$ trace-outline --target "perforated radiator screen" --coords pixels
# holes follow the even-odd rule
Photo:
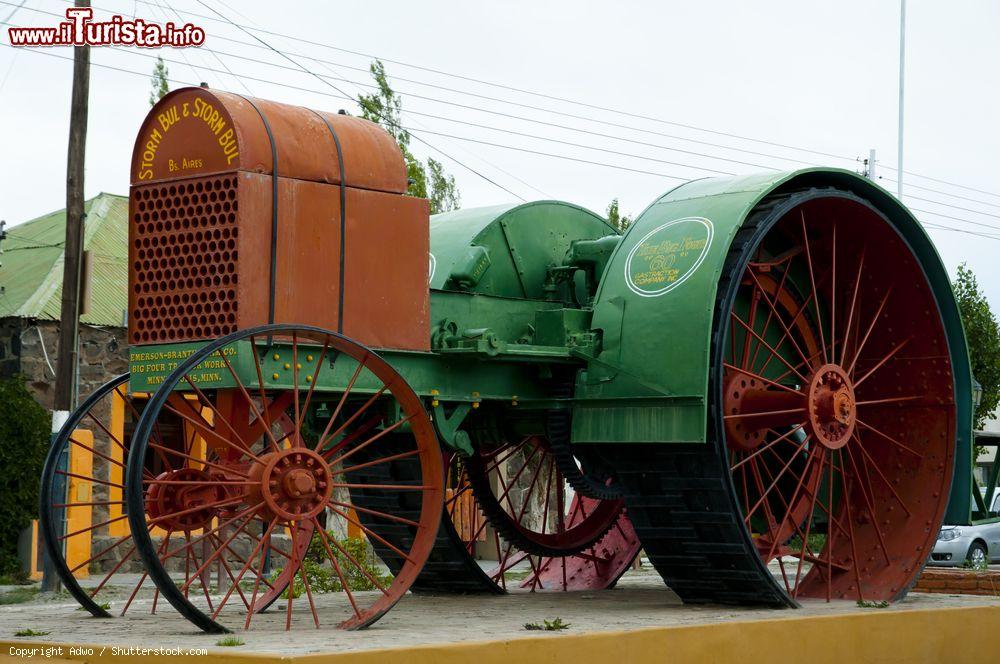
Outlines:
[[[237,194],[237,178],[234,173],[188,180],[137,186],[133,188],[130,204],[131,221],[130,236],[131,247],[129,336],[131,343],[156,343],[218,337],[236,330],[238,304],[236,295],[238,255]]]

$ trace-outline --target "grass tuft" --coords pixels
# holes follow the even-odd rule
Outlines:
[[[560,617],[557,617],[551,620],[545,618],[542,623],[528,623],[524,624],[524,629],[531,631],[555,631],[567,629],[570,627],[570,623],[564,623]]]
[[[48,631],[36,631],[32,629],[28,628],[26,629],[22,629],[18,631],[13,634],[17,637],[26,637],[45,636],[51,633]]]
[[[246,644],[239,636],[233,635],[229,635],[224,637],[223,637],[216,642],[216,646],[227,647],[233,647],[242,646]]]

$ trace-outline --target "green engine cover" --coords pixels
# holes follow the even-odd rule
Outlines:
[[[584,208],[558,201],[539,201],[517,205],[504,205],[460,210],[432,216],[430,226],[430,286],[432,290],[448,290],[527,299],[545,299],[544,285],[548,268],[563,264],[573,241],[596,239],[617,233],[605,220]]]

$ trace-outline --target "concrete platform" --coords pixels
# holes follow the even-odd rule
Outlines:
[[[323,595],[317,603],[324,628],[316,630],[307,611],[298,614],[291,633],[284,630],[284,611],[273,610],[255,619],[253,630],[238,633],[247,645],[233,648],[216,647],[219,636],[200,633],[162,602],[156,616],[149,615],[148,603],[126,618],[94,619],[65,597],[0,607],[0,660],[22,660],[24,654],[11,648],[62,646],[62,652],[49,652],[50,658],[83,661],[140,661],[157,657],[118,651],[123,648],[207,649],[209,658],[231,662],[278,658],[320,664],[400,661],[409,664],[473,661],[477,663],[554,662],[617,664],[636,662],[735,662],[802,661],[811,663],[984,661],[1000,649],[1000,598],[912,593],[905,601],[887,609],[857,607],[855,603],[810,601],[800,610],[770,610],[707,606],[683,606],[654,573],[627,575],[616,590],[590,593],[515,593],[505,596],[406,596],[384,619],[368,630],[347,633],[333,628],[343,599],[337,594]],[[572,627],[560,632],[525,631],[523,624],[560,617]],[[26,628],[51,633],[43,637],[15,638],[14,632]],[[93,651],[71,654],[69,646],[88,646]],[[204,661],[205,654],[186,655]]]

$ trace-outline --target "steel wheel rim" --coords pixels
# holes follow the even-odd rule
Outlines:
[[[784,422],[786,429],[802,426],[806,441],[778,441],[775,433],[752,453],[759,457],[782,445],[793,446],[809,460],[784,500],[799,504],[804,495],[810,502],[810,518],[802,520],[778,518],[784,529],[803,542],[794,553],[796,563],[785,569],[788,538],[775,536],[765,552],[758,550],[763,563],[777,559],[780,569],[774,582],[791,601],[798,597],[894,599],[905,594],[925,560],[943,516],[954,458],[955,406],[947,339],[932,291],[916,258],[888,221],[870,205],[850,195],[827,192],[801,196],[764,225],[736,268],[744,273],[738,282],[754,281],[746,276],[774,238],[804,238],[799,247],[804,295],[822,304],[803,307],[822,336],[822,357],[812,358],[788,341],[771,352],[797,356],[782,367],[804,387],[767,383],[767,392],[799,392],[810,395],[807,403],[793,403],[766,411],[724,411],[715,422],[722,445],[727,445],[732,419],[748,420],[748,416],[802,419]],[[736,314],[743,286],[735,282],[724,314],[726,347],[740,336],[762,346],[760,331]],[[921,358],[933,363],[926,390],[901,395],[896,384],[882,377],[889,371],[907,375]],[[919,323],[930,332],[917,341],[884,320],[894,313],[899,320],[900,301],[919,304]],[[808,542],[817,504],[825,510],[824,503],[834,504],[831,534],[818,552]],[[920,420],[933,434],[916,446],[912,429],[898,433],[891,419],[903,411]],[[759,509],[772,499],[748,501],[739,496],[738,461],[730,460],[731,489],[738,512],[746,519],[750,502]],[[726,359],[717,360],[715,400],[725,409]],[[872,255],[892,256],[900,279],[889,284],[888,265],[873,265]],[[914,498],[916,477],[927,478],[929,499]],[[825,388],[817,388],[821,363],[833,370]],[[904,538],[911,551],[900,550],[891,540]],[[896,464],[902,470],[895,476],[887,465]],[[725,357],[725,349],[718,347],[716,357]],[[894,479],[906,487],[897,491]],[[908,346],[913,356],[899,351]],[[816,409],[813,397],[824,404]]]
[[[392,397],[405,417],[382,430],[385,434],[405,423],[412,429],[415,450],[405,456],[418,460],[422,475],[421,484],[390,489],[418,494],[419,521],[413,521],[415,534],[400,571],[384,587],[366,572],[381,594],[362,610],[352,592],[345,592],[353,614],[338,625],[349,630],[366,626],[377,620],[405,594],[429,554],[441,516],[443,472],[433,429],[418,397],[387,363],[368,349],[336,333],[310,326],[270,325],[236,332],[206,345],[179,366],[154,395],[136,430],[135,452],[128,466],[128,479],[138,483],[128,490],[129,521],[143,531],[136,538],[137,547],[161,593],[186,617],[207,632],[228,631],[218,619],[233,595],[252,566],[254,583],[252,600],[238,593],[246,611],[245,629],[249,627],[253,614],[261,610],[263,551],[271,548],[271,531],[284,526],[292,539],[290,552],[302,549],[297,540],[300,529],[288,525],[312,523],[330,560],[336,561],[335,549],[360,570],[364,567],[324,532],[321,515],[327,508],[350,519],[345,503],[322,497],[322,513],[316,497],[324,480],[334,489],[357,490],[346,478],[364,464],[345,465],[346,458],[371,445],[374,450],[381,433],[363,437],[377,424],[374,410],[365,414],[373,424],[352,438],[345,430],[378,398]],[[158,415],[170,405],[172,389],[183,382],[212,413],[215,425],[198,424],[198,433],[231,456],[236,479],[212,484],[248,487],[234,496],[242,523],[238,535],[262,513],[270,528],[259,538],[226,596],[207,611],[188,600],[183,590],[190,590],[191,580],[181,590],[158,560],[146,523],[147,517],[142,477]],[[314,471],[318,465],[298,465],[307,454],[290,454],[295,449],[305,451],[303,428],[309,404],[319,402],[321,390],[313,390],[325,361],[343,356],[357,364],[354,378],[332,404],[339,404],[315,447],[322,457],[323,479],[314,481],[302,477],[307,468]],[[294,388],[266,390],[243,384],[220,349],[249,338],[261,384],[259,348],[273,339],[292,340]],[[189,373],[202,361],[217,354],[238,386],[237,399],[253,412],[249,425],[259,431],[249,446],[236,446],[224,440],[229,435],[239,439],[237,430],[210,405],[211,400],[190,381]],[[380,391],[364,401],[365,405],[335,431],[330,430],[342,408],[345,419],[353,405],[347,398],[363,368],[383,383]],[[271,407],[284,412],[294,407],[295,432],[278,443],[272,431]],[[313,623],[320,626],[313,595],[300,563],[286,554],[287,566],[296,570],[303,583]],[[286,602],[286,629],[291,627],[294,599],[292,595]],[[353,522],[371,539],[379,535],[355,518]],[[288,513],[302,507],[302,501],[314,501],[292,519]],[[347,586],[340,568],[333,562],[338,578]],[[155,480],[146,484],[168,485],[172,480]],[[231,432],[222,437],[220,424],[226,424]],[[379,458],[378,463],[395,463],[395,459]],[[210,483],[197,482],[198,491]],[[262,399],[255,411],[254,399]],[[308,362],[297,355],[308,354]],[[277,507],[274,500],[286,501]]]
[[[515,444],[506,443],[495,449],[479,451],[466,461],[466,471],[476,498],[487,517],[506,539],[525,552],[537,555],[559,557],[579,553],[597,542],[615,523],[624,506],[622,499],[580,501],[566,497],[568,483],[543,436],[527,436]],[[541,524],[531,523],[533,500],[542,510]],[[504,479],[506,464],[513,460],[514,466],[523,461],[511,477]],[[528,488],[516,497],[514,489],[521,479],[528,479]]]
[[[41,478],[39,526],[46,549],[65,588],[86,610],[96,617],[113,617],[95,598],[111,579],[129,560],[138,561],[134,546],[130,546],[131,537],[128,532],[116,539],[111,547],[100,546],[95,556],[92,542],[88,558],[71,568],[64,554],[64,547],[68,540],[119,524],[128,530],[126,517],[121,514],[124,496],[119,500],[85,501],[67,500],[65,496],[70,490],[67,473],[58,468],[63,451],[74,445],[99,458],[113,456],[116,450],[110,449],[113,443],[119,447],[122,460],[104,460],[111,464],[118,463],[120,476],[124,474],[124,462],[128,456],[129,440],[122,434],[121,439],[115,434],[110,417],[105,418],[94,414],[94,410],[103,410],[104,401],[116,393],[123,399],[131,399],[122,386],[128,383],[129,373],[112,379],[97,389],[74,411],[60,430],[47,455]],[[107,507],[110,518],[100,520],[84,530],[76,529],[61,535],[57,532],[58,510],[72,507]],[[94,591],[90,592],[83,588],[75,576],[76,572],[95,563],[99,564],[116,549],[123,549],[122,565],[114,567],[104,576]],[[77,487],[86,486],[91,498],[98,494],[110,494],[114,488],[120,493],[123,488],[121,481],[114,483],[109,464],[109,476],[103,478],[74,473]],[[72,437],[74,431],[88,420],[107,432],[107,445],[102,452],[94,442],[92,447]],[[63,499],[53,495],[56,490],[55,475],[66,476]],[[133,597],[145,583],[145,573],[134,588]],[[131,604],[131,598],[122,609],[121,616],[127,612]],[[111,514],[116,506],[118,514]]]
[[[566,592],[607,589],[614,586],[627,569],[638,553],[641,545],[619,501],[607,501],[616,504],[618,511],[614,522],[599,539],[581,551],[558,556],[546,556],[529,553],[516,547],[515,542],[502,540],[496,528],[488,528],[491,524],[481,510],[467,472],[465,460],[460,454],[447,454],[449,495],[445,502],[446,520],[463,542],[467,554],[474,557],[476,544],[482,537],[492,541],[491,549],[497,556],[497,566],[485,572],[493,583],[501,590],[556,591]],[[584,514],[593,514],[600,500],[576,494],[567,511],[577,520],[585,518]],[[526,562],[526,577],[508,584],[507,573]]]

